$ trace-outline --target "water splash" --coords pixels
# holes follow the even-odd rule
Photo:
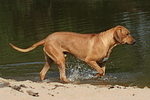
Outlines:
[[[113,76],[111,76],[111,75],[107,73],[107,75],[98,77],[93,75],[98,72],[84,64],[78,63],[74,64],[76,65],[67,65],[68,69],[67,70],[67,76],[70,81],[72,81],[82,83],[98,84],[104,84],[115,83],[117,81],[117,77]]]
[[[102,76],[100,77],[94,76],[95,72],[96,73],[98,72],[93,69],[88,67],[87,68],[85,64],[80,64],[78,63],[74,66],[68,66],[69,68],[67,71],[67,75],[69,80],[72,81],[79,82],[83,83],[81,82],[87,82],[94,83],[92,82],[99,83],[108,83],[116,81],[117,77],[116,77],[109,75]]]
[[[86,79],[90,79],[95,77],[94,74],[95,73],[97,72],[89,68],[85,67],[85,65],[84,64],[80,64],[78,63],[74,66],[69,66],[69,69],[67,71],[67,75],[69,80],[72,81],[77,81]]]

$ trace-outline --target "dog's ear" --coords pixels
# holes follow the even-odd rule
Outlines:
[[[114,39],[120,43],[122,43],[123,42],[122,29],[118,28],[120,29],[116,29],[114,33]]]

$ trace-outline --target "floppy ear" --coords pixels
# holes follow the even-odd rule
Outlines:
[[[121,29],[117,29],[116,31],[115,29],[114,35],[114,39],[120,43],[124,42],[121,40],[123,39],[122,34],[122,30]]]

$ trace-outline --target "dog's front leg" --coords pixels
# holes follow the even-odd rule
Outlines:
[[[103,70],[104,71],[103,76],[105,75],[106,65],[105,67],[106,62],[107,61],[103,62],[97,62],[97,63]]]
[[[102,68],[104,72],[103,75],[104,77],[105,74],[106,66],[102,66],[101,68]]]
[[[101,67],[104,72],[103,75],[102,75],[99,73],[94,74],[94,76],[98,76],[96,77],[100,76],[104,76],[105,74],[106,66],[102,66],[104,67]]]
[[[100,73],[97,73],[101,76],[103,76],[105,73],[104,69],[105,71],[105,67],[100,67],[97,63],[96,61],[92,61],[86,60],[84,61],[97,71]]]

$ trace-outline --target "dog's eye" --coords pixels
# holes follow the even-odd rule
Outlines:
[[[125,35],[131,35],[129,33]]]

